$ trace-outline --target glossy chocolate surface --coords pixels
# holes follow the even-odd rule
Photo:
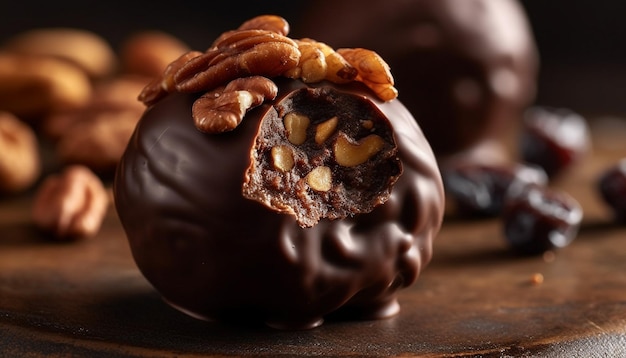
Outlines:
[[[440,229],[444,203],[441,178],[433,153],[413,118],[399,101],[380,103],[360,87],[344,87],[363,95],[368,95],[393,124],[404,172],[394,186],[389,200],[369,213],[333,221],[324,219],[312,228],[301,228],[292,216],[278,213],[242,196],[242,181],[249,162],[249,152],[260,120],[272,106],[264,105],[249,112],[240,126],[230,133],[215,135],[202,134],[194,126],[190,110],[196,95],[173,94],[147,110],[139,123],[119,166],[114,186],[115,204],[139,269],[169,303],[190,314],[207,319],[261,321],[278,328],[310,328],[319,325],[327,314],[340,310],[358,318],[382,318],[396,314],[399,309],[396,297],[397,290],[412,284],[431,257],[432,239]],[[306,85],[296,80],[279,84],[278,102],[287,94]]]
[[[389,63],[399,92],[399,98],[417,119],[436,155],[448,155],[469,148],[484,139],[499,136],[511,123],[519,120],[523,109],[534,99],[538,62],[538,56],[532,33],[522,8],[515,0],[435,0],[391,1],[381,0],[369,1],[365,7],[359,0],[320,0],[312,3],[301,24],[295,24],[292,32],[324,41],[335,48],[348,47],[365,47],[376,51]]]

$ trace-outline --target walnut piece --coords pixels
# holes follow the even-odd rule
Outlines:
[[[175,73],[174,79],[178,92],[194,92],[209,91],[237,78],[258,75],[269,77],[275,77],[294,67],[298,64],[301,55],[297,45],[292,39],[271,31],[261,30],[242,30],[231,32],[205,53],[188,61]]]
[[[267,78],[262,76],[250,76],[252,77],[239,78],[232,81],[222,89],[222,88],[209,92],[196,100],[192,107],[192,115],[194,119],[196,127],[201,131],[207,133],[220,133],[233,130],[239,125],[248,110],[261,104],[266,99],[274,99],[278,93],[278,89],[275,83]]]
[[[32,209],[32,215],[35,225],[41,229],[52,234],[56,238],[62,240],[71,240],[93,236],[98,233],[108,208],[109,197],[100,179],[87,168],[83,166],[68,166],[61,174],[48,176],[37,190]]]
[[[325,80],[340,84],[354,81],[358,74],[356,69],[329,45],[307,38],[296,40],[301,54],[301,59],[297,66],[285,72],[284,75],[289,78],[300,79],[306,83],[313,83]]]
[[[17,192],[25,189],[31,186],[39,176],[41,169],[41,163],[36,136],[33,130],[26,124],[13,115],[7,112],[0,112],[0,191],[9,192]]]
[[[397,98],[398,93],[394,86],[394,80],[387,63],[375,52],[367,49],[359,48],[343,48],[336,51],[357,70],[358,74],[356,80],[360,81],[370,88],[382,101],[389,101]]]
[[[137,98],[147,106],[154,104],[167,95],[167,94],[175,91],[175,86],[174,75],[189,61],[194,58],[201,56],[204,53],[197,51],[190,51],[183,54],[166,66],[161,76],[152,80],[139,94]]]
[[[284,18],[273,15],[262,15],[244,22],[238,29],[222,33],[205,52],[190,51],[181,56],[166,67],[161,76],[146,86],[139,96],[139,100],[150,106],[169,93],[176,91],[184,93],[208,92],[201,101],[215,102],[221,95],[220,88],[234,79],[251,76],[264,76],[270,78],[281,76],[301,80],[306,83],[315,83],[325,80],[340,84],[359,81],[365,84],[384,102],[397,98],[397,93],[389,67],[379,55],[373,51],[359,48],[335,50],[327,44],[307,38],[296,40],[287,37],[289,25]],[[249,97],[245,94],[229,94],[227,98],[219,101],[245,103]],[[229,116],[228,120],[224,120],[226,131],[238,124],[237,115]]]
[[[301,54],[300,60],[297,66],[285,72],[284,75],[289,78],[300,79],[306,83],[313,83],[321,81],[326,78],[328,68],[325,55],[319,48],[311,43],[302,41],[297,41],[299,50],[300,50]]]
[[[244,22],[237,30],[251,30],[249,29],[266,30],[271,31],[279,34],[285,36],[289,33],[290,29],[289,23],[283,18],[279,16],[273,15],[261,15]]]

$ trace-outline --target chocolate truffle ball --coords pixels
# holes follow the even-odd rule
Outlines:
[[[342,312],[354,318],[378,319],[395,315],[399,310],[397,291],[412,284],[431,257],[433,239],[441,225],[444,201],[441,177],[433,152],[413,117],[398,100],[382,102],[361,84],[333,85],[326,82],[306,84],[298,80],[277,79],[278,97],[248,112],[239,126],[227,133],[209,134],[197,130],[192,117],[192,106],[200,94],[171,93],[148,109],[139,122],[119,165],[114,184],[115,204],[139,269],[168,303],[191,315],[209,320],[259,322],[281,329],[304,329],[318,326],[328,314]],[[310,115],[312,125],[321,126],[315,116],[337,113],[341,121],[360,123],[374,131],[386,122],[397,147],[394,157],[400,160],[401,174],[392,160],[363,171],[356,165],[353,173],[340,179],[341,185],[354,185],[367,194],[373,186],[390,187],[388,197],[366,212],[353,212],[336,219],[323,214],[316,223],[302,224],[293,213],[283,212],[257,198],[250,199],[241,192],[259,140],[274,145],[276,140],[290,147],[286,129],[281,127],[285,109]],[[300,191],[315,199],[313,185]],[[334,164],[329,164],[333,176],[342,171]],[[263,129],[266,124],[277,126],[273,131]],[[284,139],[265,139],[274,133]],[[345,111],[346,102],[354,107]],[[339,184],[333,179],[332,190]]]
[[[293,29],[294,33],[305,34],[334,47],[365,47],[378,52],[389,64],[395,77],[400,99],[417,119],[437,156],[444,156],[462,151],[489,137],[499,137],[514,122],[521,118],[522,110],[534,99],[538,64],[537,49],[525,14],[521,6],[514,0],[428,0],[394,1],[380,0],[368,1],[366,6],[359,0],[321,0],[313,2],[300,25]]]

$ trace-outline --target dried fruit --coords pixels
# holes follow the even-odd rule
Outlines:
[[[579,203],[567,193],[535,185],[528,185],[519,188],[516,192],[511,194],[507,200],[503,211],[504,235],[513,250],[518,253],[531,255],[540,254],[549,250],[562,248],[570,244],[576,238],[583,216],[583,212]]]
[[[501,213],[507,194],[512,186],[533,184],[546,185],[548,181],[546,173],[539,167],[519,163],[512,165],[505,164],[495,165],[461,162],[442,169],[442,176],[448,197],[454,205],[458,213],[464,216],[471,216],[494,217]]]
[[[610,207],[614,214],[615,220],[621,223],[626,223],[626,158],[621,160],[616,164],[608,168],[598,177],[596,185],[601,197],[604,201]]]
[[[528,110],[525,117],[521,141],[521,158],[526,162],[538,165],[544,169],[549,177],[554,177],[569,167],[581,160],[585,154],[589,151],[591,146],[588,126],[585,118],[568,109],[560,108],[535,107]]]

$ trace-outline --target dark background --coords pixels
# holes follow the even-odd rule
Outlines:
[[[595,114],[620,115],[626,112],[626,2],[611,0],[573,0],[567,1],[521,0],[527,12],[541,56],[541,68],[537,104],[569,107],[582,112]],[[297,23],[304,1],[226,1],[218,3],[213,1],[193,2],[178,1],[169,3],[140,1],[130,2],[90,2],[68,1],[49,2],[5,1],[0,2],[0,42],[20,31],[34,27],[67,26],[89,29],[106,37],[115,48],[131,32],[144,29],[161,29],[183,39],[194,49],[203,49],[222,31],[235,27],[248,18],[263,13],[274,13],[284,16],[292,24]]]

